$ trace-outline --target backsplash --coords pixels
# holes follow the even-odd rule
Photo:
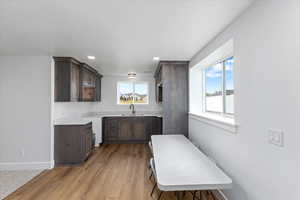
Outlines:
[[[54,106],[54,120],[62,118],[67,118],[71,117],[74,118],[88,116],[92,115],[111,114],[130,114],[129,105],[106,105],[102,103],[96,102],[69,102],[63,103],[59,102],[61,103],[55,103]],[[161,114],[162,110],[160,105],[156,104],[154,105],[136,105],[135,108],[136,112],[142,114]]]
[[[88,113],[95,111],[94,109],[96,103],[94,102],[62,102],[64,103],[58,102],[60,103],[54,103],[54,120],[62,118],[74,117],[75,118],[80,117],[85,114]]]

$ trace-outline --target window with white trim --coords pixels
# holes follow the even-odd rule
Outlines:
[[[203,69],[203,104],[204,112],[207,112],[228,115],[234,115],[234,76],[233,72],[234,62],[234,57],[230,57],[218,63],[207,68]]]
[[[129,81],[127,82],[118,82],[117,85],[117,104],[121,105],[136,104],[149,104],[149,94],[148,83],[146,82],[133,82]]]

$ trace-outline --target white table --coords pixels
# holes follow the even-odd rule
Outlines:
[[[182,135],[155,135],[151,138],[152,140],[154,159],[157,176],[157,183],[160,190],[165,191],[183,191],[204,190],[227,189],[232,187],[232,180],[204,154],[190,142],[187,138]]]

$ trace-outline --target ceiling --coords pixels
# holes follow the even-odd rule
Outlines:
[[[25,1],[15,0],[0,0],[0,55],[36,55],[71,56],[100,69],[104,74],[112,74],[125,73],[132,71],[139,73],[153,73],[156,67],[152,57],[157,56],[164,60],[188,60],[214,37],[255,0],[105,0],[29,0]],[[92,61],[87,60],[89,54],[97,57]]]

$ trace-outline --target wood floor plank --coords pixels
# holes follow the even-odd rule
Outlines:
[[[157,198],[158,192],[154,192],[154,198],[150,198],[150,193],[153,186],[154,182],[148,179],[150,174],[148,167],[149,166],[150,152],[147,145],[143,144],[109,144],[96,149],[86,163],[79,166],[69,166],[57,167],[51,170],[45,171],[6,198],[6,200],[94,200],[152,200]],[[175,200],[176,198],[173,192],[163,193],[162,200]],[[187,200],[192,200],[192,195],[187,194],[184,199]]]

